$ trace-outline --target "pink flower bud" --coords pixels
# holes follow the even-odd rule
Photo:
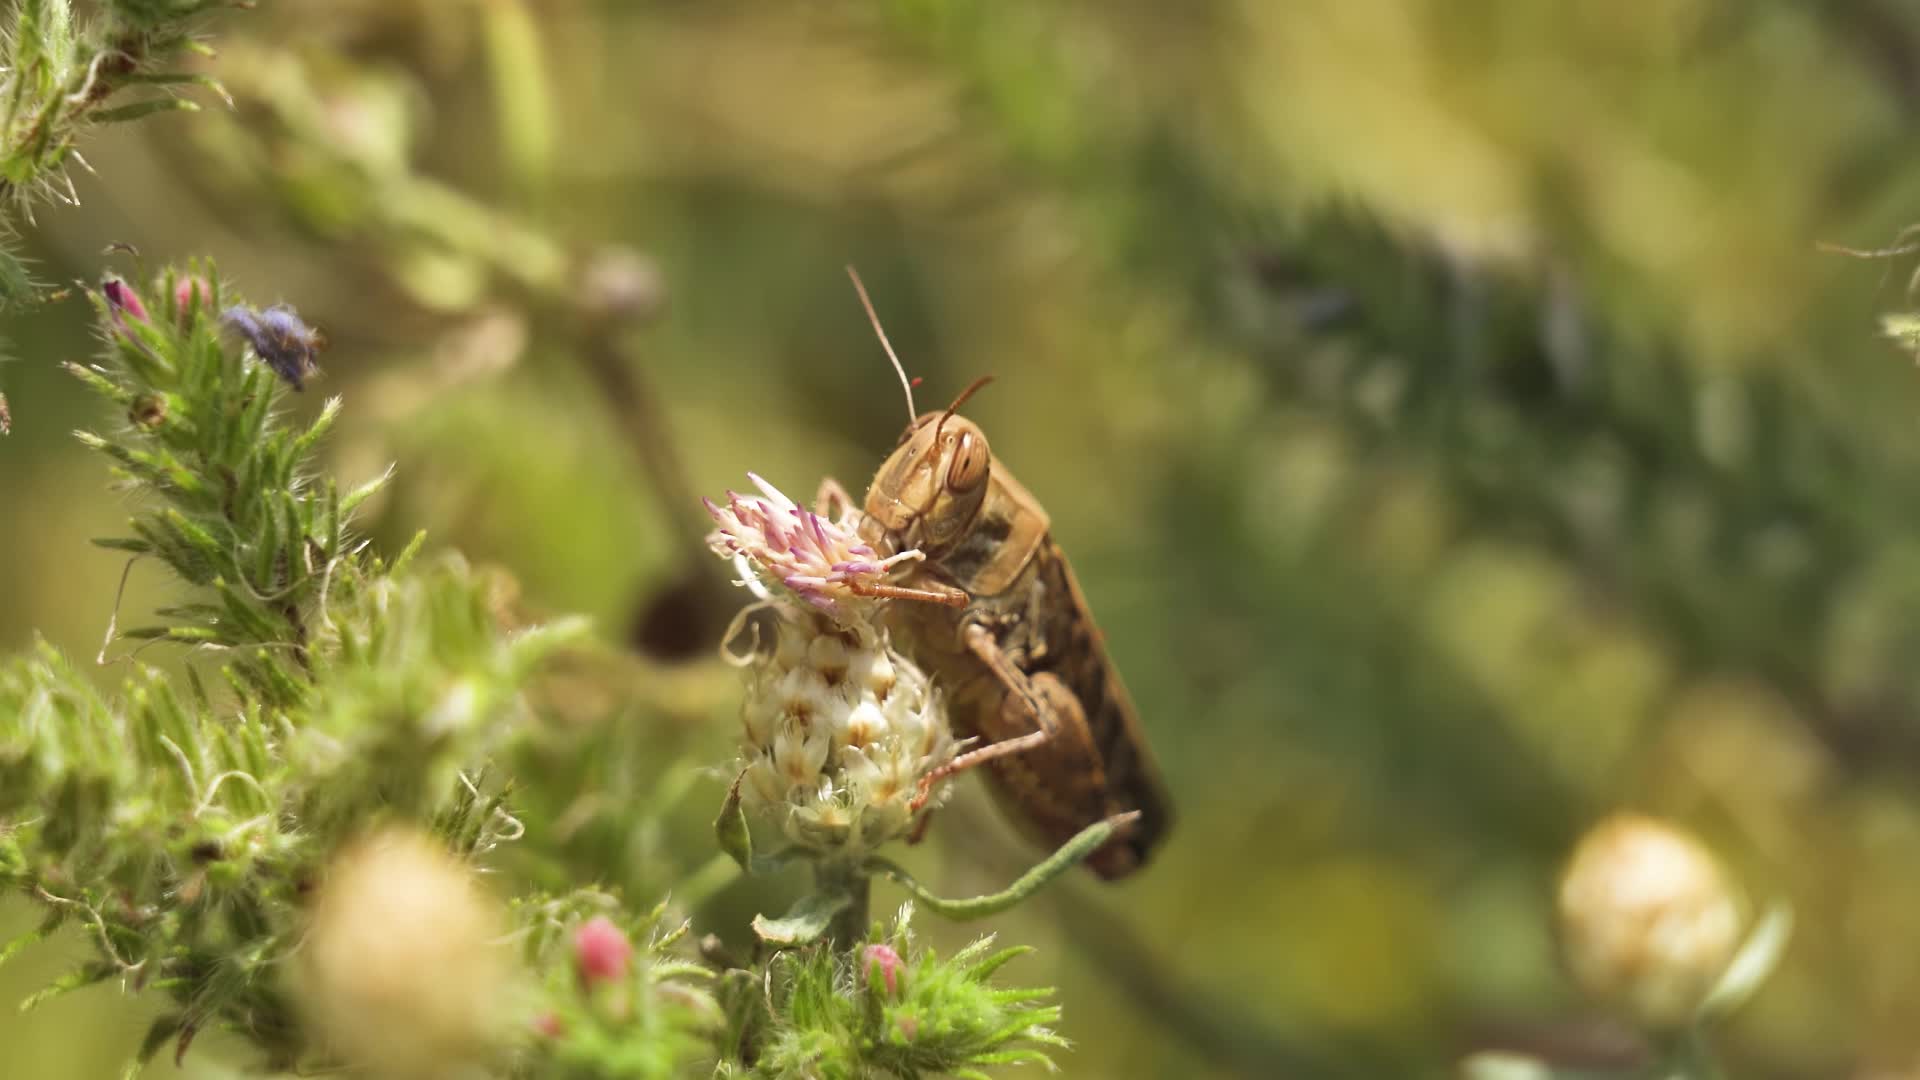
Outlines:
[[[541,1012],[533,1018],[532,1025],[536,1033],[547,1038],[561,1038],[565,1033],[565,1026],[556,1013],[550,1012]]]
[[[175,285],[173,299],[175,310],[183,315],[196,305],[208,305],[212,299],[211,287],[205,279],[197,276],[181,278]]]
[[[128,316],[145,321],[149,317],[143,303],[136,292],[121,279],[109,277],[101,286],[110,308],[117,317]]]
[[[917,1035],[919,1023],[917,1017],[904,1013],[895,1018],[895,1026],[900,1036],[902,1041],[910,1043],[914,1041]]]
[[[589,984],[619,980],[626,975],[632,955],[632,945],[625,935],[605,916],[598,916],[581,926],[574,935],[574,950],[576,966],[583,980]]]
[[[878,969],[889,996],[897,995],[899,974],[903,961],[897,952],[886,944],[872,944],[865,947],[862,955],[869,983],[873,977],[874,969]]]

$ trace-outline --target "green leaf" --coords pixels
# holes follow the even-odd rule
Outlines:
[[[160,1016],[152,1023],[145,1034],[133,1060],[124,1074],[127,1078],[137,1076],[148,1062],[154,1058],[162,1047],[179,1035],[186,1027],[184,1017],[173,1014]]]
[[[350,517],[356,507],[387,485],[394,475],[394,468],[390,465],[382,474],[356,488],[341,499],[340,510],[343,517]]]
[[[138,73],[121,77],[121,81],[130,84],[157,85],[189,85],[198,86],[214,93],[231,109],[235,106],[234,99],[222,83],[211,75],[190,73],[169,72],[165,73]]]
[[[752,922],[753,930],[762,941],[779,946],[807,944],[819,939],[831,925],[834,916],[851,905],[853,899],[845,893],[822,892],[806,895],[785,916],[773,920],[757,914]]]
[[[1697,1016],[1702,1023],[1725,1017],[1745,1003],[1765,981],[1777,966],[1791,937],[1793,918],[1791,906],[1781,900],[1768,908],[1700,1007]]]
[[[102,982],[113,975],[117,969],[110,965],[95,963],[69,972],[57,978],[49,985],[29,995],[18,1004],[18,1012],[27,1013],[47,1002],[64,994]]]
[[[753,869],[753,856],[751,836],[741,805],[740,787],[744,776],[744,772],[731,783],[726,799],[714,825],[717,842],[723,851],[728,855],[744,870],[751,873]]]
[[[97,111],[92,113],[90,118],[96,122],[106,124],[128,122],[164,112],[197,112],[200,107],[196,102],[183,98],[163,97]]]

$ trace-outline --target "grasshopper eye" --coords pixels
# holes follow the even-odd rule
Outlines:
[[[990,471],[991,455],[984,438],[972,432],[960,434],[959,442],[947,471],[946,485],[949,490],[959,493],[969,492],[979,487],[986,479]]]

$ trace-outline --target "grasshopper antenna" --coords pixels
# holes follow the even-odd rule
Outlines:
[[[940,431],[947,419],[954,415],[958,408],[968,400],[978,391],[993,381],[996,376],[989,374],[978,377],[964,389],[942,415],[935,428],[934,437],[936,444],[939,437]]]
[[[860,300],[880,341],[900,379],[909,409],[909,427],[918,417],[912,394],[912,383],[892,348],[861,279],[854,267],[849,264],[845,268],[856,290]]]

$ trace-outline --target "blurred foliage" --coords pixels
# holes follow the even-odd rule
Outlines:
[[[1820,6],[1776,0],[1089,3],[637,4],[329,0],[222,18],[219,57],[199,62],[235,94],[233,113],[161,118],[87,139],[76,208],[45,206],[22,240],[46,280],[97,279],[109,242],[168,258],[206,251],[260,299],[290,298],[331,340],[319,389],[350,400],[327,451],[349,487],[404,463],[361,516],[390,551],[421,528],[516,576],[528,611],[588,611],[608,638],[648,628],[635,658],[567,658],[543,693],[578,724],[518,753],[553,779],[520,815],[557,842],[513,869],[556,890],[587,871],[645,897],[680,879],[697,929],[733,933],[781,900],[701,871],[719,780],[683,763],[721,760],[733,734],[731,674],[705,657],[730,602],[697,544],[700,493],[756,468],[790,491],[833,473],[857,488],[899,432],[899,395],[838,267],[858,264],[904,360],[939,399],[986,370],[1000,379],[968,408],[1051,513],[1165,764],[1182,816],[1162,861],[1128,885],[1064,884],[996,924],[1005,939],[1039,946],[1022,979],[1059,985],[1069,1076],[1444,1075],[1465,1051],[1510,1048],[1575,1063],[1633,1061],[1648,1048],[1576,997],[1554,961],[1551,878],[1582,825],[1623,804],[1687,821],[1759,901],[1790,900],[1799,928],[1781,967],[1721,1040],[1735,1076],[1891,1076],[1920,1067],[1912,951],[1920,945],[1920,692],[1908,656],[1920,639],[1920,388],[1900,345],[1908,255],[1862,262],[1816,246],[1880,250],[1920,213],[1920,14],[1891,0]],[[0,645],[18,652],[37,628],[70,656],[92,655],[113,610],[123,561],[83,547],[126,513],[66,431],[96,418],[55,362],[84,352],[86,312],[68,301],[10,319],[16,362],[0,366],[15,430],[0,445]],[[131,1053],[146,1017],[89,992],[5,1027],[10,1067],[31,1076],[101,1076]],[[1032,858],[971,791],[938,819],[911,870],[943,895],[998,889]],[[0,976],[7,997],[42,984],[74,939],[28,950]],[[136,566],[120,607],[140,611],[181,599]],[[217,1044],[186,1063],[219,1076]]]

